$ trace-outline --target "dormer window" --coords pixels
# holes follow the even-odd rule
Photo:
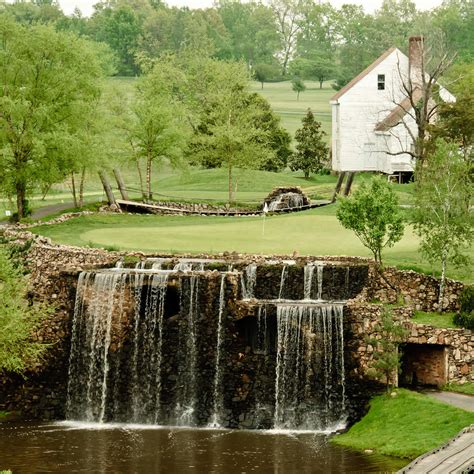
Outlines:
[[[384,74],[380,74],[379,73],[377,82],[378,90],[385,90],[385,76]]]

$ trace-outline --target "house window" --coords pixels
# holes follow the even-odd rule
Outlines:
[[[378,85],[378,90],[385,90],[385,75],[383,74],[379,74],[378,76],[377,87]]]

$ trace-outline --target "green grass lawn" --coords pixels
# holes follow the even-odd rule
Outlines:
[[[139,250],[158,253],[184,252],[199,253],[234,251],[241,253],[274,254],[291,254],[295,251],[302,255],[356,255],[369,256],[369,253],[352,233],[341,226],[335,216],[336,206],[333,205],[321,208],[292,214],[269,216],[265,219],[265,230],[263,234],[263,217],[156,216],[152,215],[104,215],[82,216],[57,225],[46,225],[35,227],[34,232],[50,237],[56,242],[82,246],[88,245],[125,250]],[[403,238],[394,248],[385,250],[385,260],[387,264],[408,266],[413,265],[427,272],[431,270],[418,253],[418,239],[408,227]],[[452,269],[448,273],[451,278],[468,280],[473,278],[467,269],[456,270]]]
[[[454,313],[444,313],[432,312],[416,311],[412,320],[417,323],[429,325],[440,328],[457,328],[453,321]]]
[[[444,386],[443,385],[443,390],[469,395],[473,395],[474,397],[474,383],[472,382],[467,382],[463,384],[457,383],[451,383]],[[474,398],[473,401],[474,403]]]
[[[374,398],[371,402],[368,414],[360,421],[351,427],[348,432],[334,437],[332,441],[336,444],[361,450],[370,449],[380,454],[405,458],[414,458],[446,442],[457,434],[460,430],[474,422],[474,414],[451,406],[417,393],[398,388],[396,397],[382,395]]]

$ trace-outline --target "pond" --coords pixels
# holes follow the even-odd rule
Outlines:
[[[393,472],[406,465],[405,461],[360,453],[329,444],[329,435],[312,432],[291,432],[227,430],[162,427],[141,425],[91,424],[67,422],[47,423],[5,422],[0,424],[0,469],[11,469],[14,474],[48,472],[71,473],[75,472],[98,473],[227,473],[314,473]]]

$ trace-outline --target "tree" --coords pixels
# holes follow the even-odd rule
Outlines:
[[[267,64],[256,64],[253,69],[254,76],[257,81],[261,83],[261,87],[263,90],[264,83],[271,79],[276,77],[278,73],[276,69],[273,65]]]
[[[402,354],[398,350],[399,343],[407,336],[408,332],[399,322],[395,320],[391,310],[383,308],[380,322],[374,328],[374,332],[380,337],[374,338],[368,338],[367,342],[374,347],[373,357],[374,361],[372,366],[378,376],[385,379],[387,394],[392,384],[393,376],[398,373]]]
[[[324,81],[330,79],[335,70],[335,66],[333,60],[329,55],[321,54],[319,55],[313,54],[308,58],[299,58],[291,63],[291,69],[297,76],[305,79],[316,80],[320,83],[320,89],[322,89]]]
[[[457,266],[469,263],[467,252],[474,236],[470,209],[473,193],[470,173],[472,173],[472,162],[465,161],[463,156],[456,144],[449,144],[440,139],[436,143],[435,151],[429,156],[429,162],[425,165],[416,189],[414,218],[415,230],[421,239],[420,248],[423,255],[432,263],[441,263],[441,276],[438,309],[442,311],[447,266],[450,263]],[[424,166],[418,162],[417,167]]]
[[[324,140],[325,132],[321,130],[321,123],[316,120],[311,110],[309,108],[306,114],[302,121],[302,128],[298,129],[295,134],[295,138],[297,142],[296,151],[290,158],[289,166],[293,171],[302,170],[306,179],[310,178],[310,173],[317,173],[322,169],[327,162],[328,154],[328,147]]]
[[[27,196],[34,186],[49,183],[62,177],[70,171],[60,167],[70,141],[82,127],[90,112],[90,106],[100,94],[99,83],[101,72],[99,64],[89,43],[70,34],[56,32],[51,28],[42,25],[26,27],[17,24],[6,16],[0,15],[0,61],[2,65],[2,88],[0,94],[0,184],[7,196],[16,195],[17,215],[20,220],[27,212]]]
[[[206,86],[206,90],[201,92],[205,101],[206,106],[201,119],[205,119],[195,129],[195,133],[190,145],[191,151],[195,159],[212,163],[227,168],[228,174],[228,196],[229,203],[233,203],[233,173],[235,167],[258,169],[261,163],[270,159],[275,154],[268,144],[268,133],[261,128],[257,128],[253,125],[258,119],[260,111],[249,98],[247,72],[241,63],[211,63],[207,67],[213,71],[206,71],[206,67],[202,68],[209,78]]]
[[[399,212],[398,199],[390,184],[383,178],[375,177],[369,183],[363,182],[350,198],[340,198],[340,204],[336,215],[342,226],[353,231],[364,246],[371,251],[375,261],[376,269],[382,276],[383,272],[382,250],[387,247],[391,247],[402,238],[404,230],[403,220]]]
[[[1,303],[0,308],[0,370],[21,373],[41,356],[46,346],[31,340],[32,333],[41,318],[46,312],[45,308],[30,304],[27,297],[27,283],[23,275],[12,263],[4,246],[0,250],[0,299]]]
[[[126,140],[139,172],[143,197],[147,199],[152,199],[151,183],[153,165],[167,161],[175,168],[183,165],[183,154],[189,134],[189,128],[184,119],[181,105],[174,100],[169,89],[170,85],[164,81],[161,65],[157,64],[155,68],[139,82],[134,99],[131,104],[127,103],[127,98],[123,96],[115,106],[115,111],[118,127],[125,131]],[[144,180],[141,164],[143,160],[145,164],[145,178]]]
[[[294,77],[291,82],[292,86],[292,90],[297,93],[297,99],[299,102],[299,97],[300,93],[306,90],[306,86],[301,78],[297,77]]]
[[[303,2],[300,0],[270,0],[270,6],[276,20],[277,30],[280,37],[281,47],[280,57],[282,66],[282,75],[285,76],[289,62],[295,50],[298,32],[300,31],[300,26],[299,21],[301,14],[301,7]]]

